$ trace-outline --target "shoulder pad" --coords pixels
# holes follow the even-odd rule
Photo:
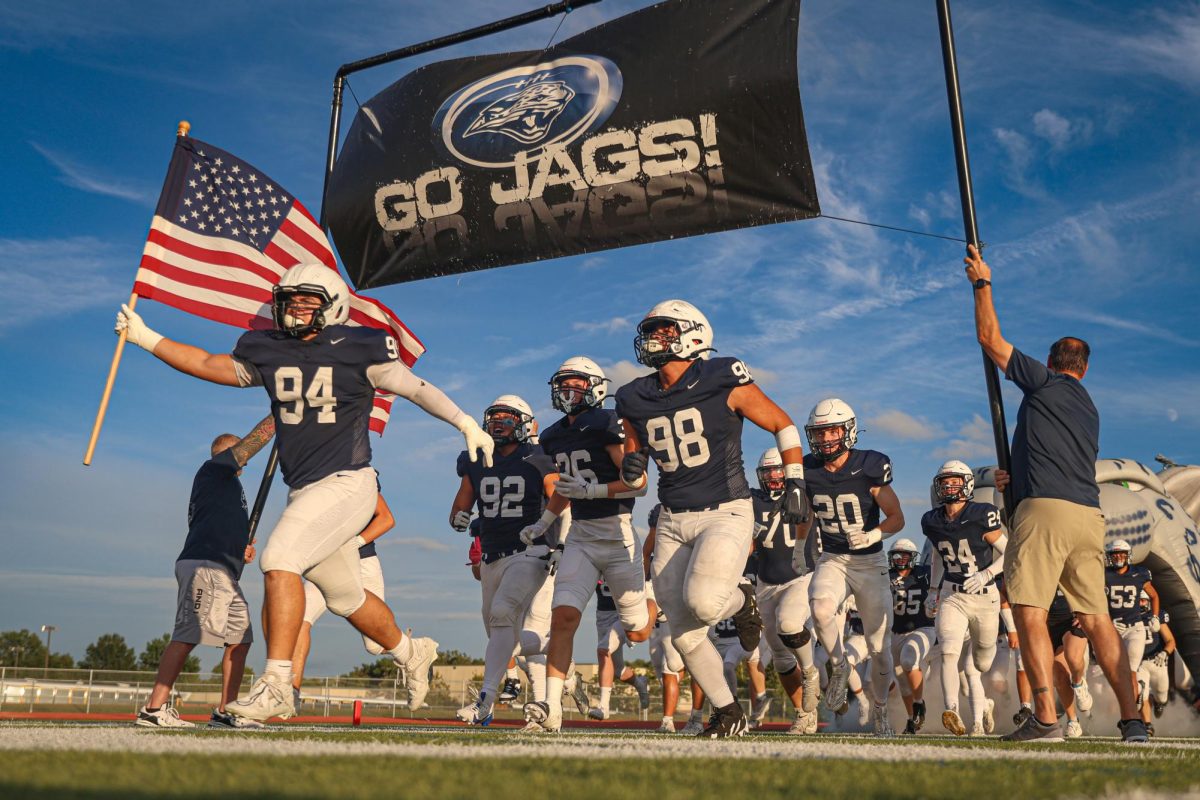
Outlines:
[[[892,471],[890,458],[884,454],[873,450],[860,451],[863,455],[863,470],[867,476],[879,482],[879,485],[886,485],[892,482]]]
[[[729,357],[717,357],[701,363],[704,377],[711,376],[718,386],[725,388],[733,388],[740,385],[747,385],[755,382],[748,367],[740,359]]]
[[[456,463],[456,471],[458,476],[462,477],[467,475],[471,464],[468,453],[464,449],[458,456]]]
[[[529,449],[529,453],[523,457],[524,461],[538,470],[542,476],[557,472],[557,468],[553,460],[544,452],[540,446],[532,445],[526,445]]]

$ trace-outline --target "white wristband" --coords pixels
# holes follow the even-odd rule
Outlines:
[[[543,526],[543,530],[547,529],[558,519],[558,515],[547,508],[543,512],[539,521],[539,525]]]
[[[781,454],[787,450],[797,448],[802,448],[802,440],[795,425],[792,424],[777,432],[775,435],[777,446]]]
[[[1011,608],[1001,608],[1000,613],[1000,619],[1004,626],[1007,633],[1015,633],[1016,631],[1015,624]]]
[[[804,468],[802,463],[784,464],[784,473],[786,479],[804,479]]]
[[[359,534],[354,537],[355,544],[360,548],[367,545],[368,543],[362,535]]]

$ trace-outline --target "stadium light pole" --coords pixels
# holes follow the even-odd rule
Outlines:
[[[469,29],[341,65],[336,72],[334,78],[325,174],[318,222],[322,229],[326,228],[326,197],[337,154],[345,80],[350,74],[417,55],[476,39],[569,12],[575,9],[600,2],[602,0],[563,0],[536,9]],[[278,463],[277,447],[273,444],[249,520],[249,539],[253,541]]]
[[[44,678],[48,676],[48,668],[50,657],[51,638],[53,632],[57,630],[57,626],[45,624],[41,626],[41,631],[46,634],[46,652],[44,662]]]
[[[968,154],[949,0],[935,0],[936,4],[957,171],[965,236],[968,243],[980,249],[980,243]],[[998,369],[987,354],[981,347],[998,467],[1006,471],[1010,471],[1010,451]],[[1006,514],[1013,511],[1011,483],[1003,492]]]

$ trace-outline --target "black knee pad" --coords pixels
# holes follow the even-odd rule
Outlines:
[[[781,677],[792,674],[797,670],[798,666],[792,666],[791,668],[784,670],[778,672],[779,676]]]
[[[779,634],[779,638],[785,646],[791,649],[797,649],[806,645],[811,639],[811,633],[806,629],[798,633],[786,634]]]

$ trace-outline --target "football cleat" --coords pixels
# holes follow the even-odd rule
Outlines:
[[[274,717],[285,719],[294,716],[293,689],[285,676],[266,673],[255,681],[245,699],[239,699],[227,704],[227,711],[237,716],[262,722]]]
[[[765,720],[772,702],[772,698],[766,692],[751,701],[752,710],[749,720],[750,729],[755,729],[761,726]]]
[[[301,692],[299,688],[293,687],[292,691],[293,697],[293,705],[296,710],[300,710],[302,705],[302,701]]]
[[[851,668],[847,660],[843,658],[841,662],[833,665],[830,679],[826,690],[825,697],[826,707],[836,713],[847,701],[847,685]]]
[[[1081,713],[1089,713],[1093,706],[1093,699],[1085,679],[1077,684],[1072,683],[1072,687],[1075,697],[1076,706]]]
[[[569,679],[571,686],[569,693],[572,699],[576,704],[578,712],[582,715],[588,713],[590,706],[590,699],[583,684],[584,682],[580,673],[575,672],[573,678]],[[564,683],[564,691],[566,688],[566,683]]]
[[[974,722],[968,736],[974,738],[986,736],[986,732],[982,720]]]
[[[912,721],[916,730],[920,730],[923,726],[926,719],[927,711],[925,701],[914,701],[913,706],[913,712]]]
[[[983,710],[982,721],[982,726],[986,734],[993,734],[995,727],[995,718],[994,714],[995,706],[995,700],[988,698]]]
[[[236,716],[227,712],[223,712],[214,708],[207,724],[208,728],[235,729],[261,729],[265,727],[261,722]]]
[[[886,705],[874,705],[871,711],[873,726],[873,733],[876,738],[891,738],[896,735],[889,721]]]
[[[909,718],[904,729],[903,734],[908,735],[914,735],[917,733],[918,729],[913,718]]]
[[[689,718],[688,722],[684,727],[679,730],[680,734],[688,736],[698,736],[704,728],[704,723],[702,715],[697,714],[694,712]]]
[[[1013,720],[1014,723],[1018,728],[1022,726],[1033,716],[1033,712],[1030,707],[1022,705],[1014,715]]]
[[[1060,742],[1064,740],[1063,730],[1057,720],[1052,724],[1046,725],[1037,720],[1031,710],[1022,724],[1014,731],[1000,737],[1000,741],[1011,742]]]
[[[1160,703],[1152,699],[1152,707],[1155,718],[1161,718],[1166,707],[1167,703]]]
[[[174,707],[165,705],[151,713],[145,706],[140,708],[135,719],[135,725],[143,727],[168,728],[180,729],[196,727],[194,723],[182,719]]]
[[[809,735],[816,732],[818,719],[816,711],[810,712],[806,712],[798,709],[793,722],[786,732],[789,735]]]
[[[595,705],[587,711],[588,718],[599,721],[602,721],[608,719],[610,715],[610,711]]]
[[[412,638],[412,653],[407,663],[398,665],[403,669],[409,694],[409,711],[415,711],[424,706],[424,702],[429,690],[429,679],[431,668],[438,656],[438,643],[429,637]]]
[[[697,736],[701,738],[713,739],[730,738],[743,736],[749,728],[748,721],[739,703],[735,702],[728,705],[714,710],[707,724]]]
[[[515,678],[507,678],[504,683],[498,695],[498,702],[505,703],[510,703],[520,696],[522,689],[520,681]]]
[[[802,700],[801,707],[804,712],[815,712],[820,699],[820,693],[819,673],[815,665],[802,670]]]
[[[487,692],[481,692],[475,701],[458,709],[456,713],[457,719],[470,725],[489,726],[493,720],[492,702],[487,699]]]
[[[528,723],[524,732],[538,732],[557,733],[561,731],[562,719],[561,706],[553,709],[546,701],[537,701],[524,704],[524,716]]]
[[[1148,736],[1149,737],[1155,737],[1155,732],[1153,724],[1149,722],[1144,723]]]
[[[1082,737],[1083,733],[1081,725],[1078,720],[1069,720],[1066,726],[1064,734],[1066,739]]]
[[[859,728],[865,728],[871,724],[872,716],[872,710],[870,705],[863,694],[854,696],[858,710],[858,717],[857,719]]]
[[[733,615],[733,619],[741,647],[748,653],[753,653],[758,647],[761,637],[763,624],[753,586],[748,581],[744,580],[737,586],[744,593],[744,602],[741,609]]]
[[[650,705],[650,697],[648,681],[647,677],[643,675],[635,675],[632,684],[638,695],[640,709],[644,711],[649,709]]]
[[[1119,720],[1118,727],[1124,743],[1147,743],[1149,735],[1146,725],[1141,719],[1134,718],[1126,720]]]
[[[673,718],[669,717],[664,717],[661,724],[657,730],[657,732],[664,733],[675,733],[676,730]]]
[[[942,718],[943,726],[950,732],[957,736],[962,736],[966,734],[966,728],[957,710],[949,709],[943,712]]]

